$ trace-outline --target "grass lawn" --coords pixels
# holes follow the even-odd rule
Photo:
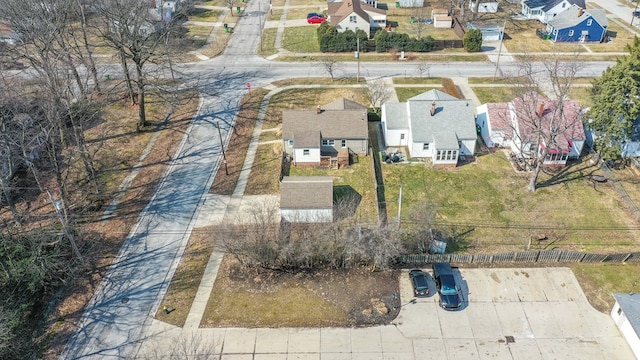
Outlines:
[[[259,278],[261,274],[236,274],[228,275],[232,270],[233,259],[229,259],[230,255],[226,255],[221,267],[205,311],[201,326],[206,327],[226,327],[231,326],[254,327],[289,327],[312,326],[336,326],[345,323],[347,318],[346,311],[317,295],[294,277],[278,281],[266,279],[255,285],[259,288],[265,286],[270,287],[269,291],[256,291],[242,281],[233,281],[234,277],[252,277]]]
[[[607,30],[607,36],[611,36],[612,41],[604,43],[587,43],[585,44],[591,51],[596,52],[627,52],[626,47],[627,45],[632,43],[635,35],[624,28],[615,22],[609,21],[609,26]]]
[[[354,85],[358,83],[355,78],[337,78],[333,80],[329,78],[291,78],[293,79],[278,80],[271,83],[276,86],[282,87],[294,85]],[[361,84],[365,84],[366,82],[363,77],[359,80]]]
[[[322,6],[313,6],[302,8],[289,8],[287,12],[287,20],[307,19],[307,13],[313,12],[322,13],[324,8],[326,8],[326,3]]]
[[[212,237],[209,233],[212,229],[198,229],[193,231],[183,255],[161,304],[156,313],[155,318],[164,322],[180,327],[184,326],[187,317],[194,299],[209,258],[214,248],[214,244]],[[168,314],[164,314],[164,305],[169,309],[175,309]]]
[[[439,77],[393,77],[393,84],[427,84],[431,85],[432,84],[441,85],[443,79]]]
[[[362,197],[355,215],[358,222],[371,223],[376,223],[377,219],[376,200],[375,183],[373,169],[372,156],[360,156],[358,163],[354,164],[348,168],[338,169],[319,169],[308,167],[291,167],[289,176],[332,176],[334,179],[334,199],[338,194],[342,186],[349,186],[358,193]]]
[[[397,97],[400,102],[406,102],[410,98],[430,90],[435,89],[442,90],[442,88],[440,87],[394,87]]]
[[[640,277],[640,264],[626,263],[628,264],[574,264],[570,266],[584,291],[587,295],[591,304],[598,310],[604,313],[610,313],[614,303],[613,293],[627,293],[640,291],[639,287],[633,285]]]
[[[403,217],[407,214],[412,204],[428,201],[433,204],[437,212],[438,221],[444,224],[457,224],[454,229],[458,234],[458,249],[474,252],[488,252],[522,250],[532,236],[543,234],[550,239],[541,247],[593,251],[628,251],[637,248],[637,231],[625,229],[637,226],[629,217],[618,199],[617,193],[608,185],[598,185],[595,189],[584,178],[599,171],[587,161],[572,166],[553,178],[543,173],[540,178],[548,186],[540,188],[533,194],[525,190],[528,179],[528,174],[518,174],[513,171],[504,153],[499,152],[478,157],[476,163],[449,169],[434,170],[423,165],[407,166],[383,165],[387,203],[389,214],[397,214],[399,187],[403,184]],[[523,230],[524,227],[539,227],[533,230]]]
[[[284,31],[282,47],[293,52],[309,53],[312,52],[320,52],[320,48],[317,39],[317,26],[302,26],[300,27],[286,27]]]
[[[284,11],[281,9],[274,9],[268,13],[268,17],[267,17],[266,21],[279,21]]]
[[[269,28],[263,30],[262,37],[262,46],[258,50],[260,55],[265,56],[269,56],[277,53],[278,52],[275,46],[275,41],[277,32],[277,28]]]
[[[195,8],[189,12],[189,21],[208,22],[215,22],[222,13],[222,10],[212,10],[199,8]]]
[[[290,0],[289,3],[290,6],[296,6],[300,5],[309,6],[326,7],[327,6],[326,1],[322,0]]]
[[[472,77],[468,78],[469,85],[480,84],[496,84],[511,85],[517,83],[519,77]],[[524,80],[526,79],[521,79]]]
[[[591,107],[593,104],[591,97],[591,86],[573,86],[569,91],[569,98],[573,99],[578,101],[581,107]]]
[[[245,192],[246,195],[254,195],[279,194],[279,178],[281,166],[282,154],[282,147],[281,143],[275,143],[273,144],[265,144],[259,145],[255,157]]]
[[[509,86],[487,87],[471,86],[474,92],[482,104],[486,103],[507,102],[513,99],[513,88]]]

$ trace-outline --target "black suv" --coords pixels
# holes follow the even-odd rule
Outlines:
[[[434,263],[432,266],[435,280],[440,294],[440,306],[446,310],[454,310],[459,308],[462,303],[462,297],[460,292],[460,288],[456,282],[452,269],[449,263]]]
[[[414,296],[419,297],[425,297],[429,295],[429,290],[428,283],[427,274],[420,270],[415,269],[408,272],[411,279],[414,291]]]

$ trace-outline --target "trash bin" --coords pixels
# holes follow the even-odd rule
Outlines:
[[[237,7],[237,13],[240,14],[241,12],[241,8],[239,7]]]
[[[400,2],[396,2],[396,4],[395,2],[396,8],[400,8]]]
[[[106,75],[105,76],[105,80],[110,80],[110,75],[108,74]]]
[[[411,24],[412,24],[416,22],[416,19],[413,17],[412,16],[410,20]]]

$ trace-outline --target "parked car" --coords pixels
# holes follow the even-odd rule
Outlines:
[[[326,21],[326,18],[317,16],[312,16],[307,19],[307,22],[310,24],[318,24],[322,23]]]
[[[440,294],[440,306],[446,310],[454,310],[459,308],[462,303],[462,298],[460,288],[457,283],[451,267],[449,263],[434,263],[432,266],[435,280],[437,285],[438,291]]]
[[[414,296],[419,297],[425,297],[429,295],[429,291],[427,274],[420,270],[414,269],[409,272],[409,276],[410,276],[414,291]]]
[[[324,18],[324,15],[320,13],[319,13],[312,12],[307,14],[307,19],[311,18],[309,17],[313,17],[315,16]]]

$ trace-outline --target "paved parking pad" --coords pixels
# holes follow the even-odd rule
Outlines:
[[[399,315],[391,325],[363,328],[323,328],[319,329],[293,328],[265,329],[200,329],[196,331],[202,338],[215,340],[215,349],[220,359],[229,360],[251,359],[256,360],[296,359],[303,360],[410,360],[433,359],[495,360],[602,359],[634,359],[633,354],[610,317],[597,311],[590,306],[571,270],[567,268],[533,268],[529,269],[453,269],[463,288],[464,307],[458,311],[446,311],[440,308],[434,283],[431,297],[417,299],[415,303],[409,303],[413,296],[407,270],[400,277],[400,295],[403,306]],[[167,338],[176,336],[180,329],[165,325],[156,327],[155,345],[150,341],[144,343],[140,354],[143,358],[144,349],[156,349],[171,345]]]

